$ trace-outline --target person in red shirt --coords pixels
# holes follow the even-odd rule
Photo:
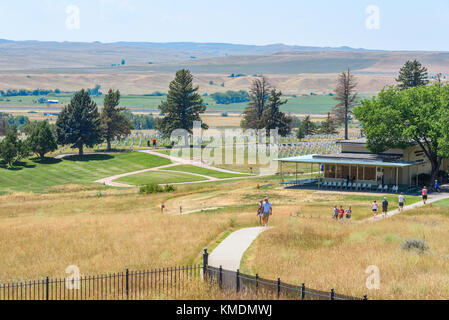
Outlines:
[[[157,142],[155,138],[154,138],[152,142],[153,142],[153,147],[156,148]]]
[[[345,211],[341,205],[339,211],[338,209],[338,214],[339,220],[342,220],[344,217]]]
[[[426,187],[424,187],[422,191],[422,197],[424,205],[426,205],[426,204],[428,197],[428,191]]]

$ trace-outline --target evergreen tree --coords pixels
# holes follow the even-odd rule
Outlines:
[[[0,144],[0,156],[9,167],[13,167],[13,164],[20,160],[29,156],[30,150],[28,146],[27,141],[22,141],[18,139],[17,134],[17,130],[13,127],[7,134],[4,140]]]
[[[84,152],[84,146],[93,147],[94,145],[102,142],[102,134],[100,117],[96,103],[91,98],[87,91],[83,90],[75,94],[70,103],[60,113],[56,122],[57,130],[57,137],[58,143],[62,145],[71,144],[71,148],[77,148],[79,151],[79,156],[83,156]]]
[[[301,126],[299,128],[297,132],[297,137],[298,139],[302,139],[309,135],[312,135],[316,133],[317,132],[317,128],[316,124],[311,121],[311,117],[310,116],[306,116],[304,120],[301,122]]]
[[[165,114],[165,117],[158,120],[156,127],[163,135],[170,136],[172,132],[177,129],[184,129],[192,134],[193,124],[196,121],[201,121],[200,114],[205,112],[206,107],[201,96],[198,92],[199,86],[193,87],[193,77],[189,70],[183,69],[177,72],[174,80],[170,83],[167,98],[159,107],[160,111]],[[203,123],[202,126],[203,129],[208,129],[207,125]]]
[[[248,105],[245,109],[243,113],[243,118],[241,122],[241,127],[245,129],[260,129],[264,127],[261,122],[262,116],[265,110],[268,99],[270,95],[271,87],[268,81],[264,76],[260,79],[254,79],[251,86],[250,91],[250,101]]]
[[[337,126],[335,122],[335,120],[332,116],[330,112],[329,112],[327,117],[326,120],[321,123],[320,132],[320,133],[332,135],[337,133]]]
[[[345,128],[345,140],[349,140],[349,119],[353,108],[358,101],[358,97],[355,89],[357,85],[355,78],[350,72],[349,68],[347,72],[343,72],[339,75],[336,89],[335,90],[336,96],[333,98],[339,102],[333,109],[333,113],[337,122],[344,124]]]
[[[36,124],[28,139],[30,148],[32,152],[39,156],[41,160],[44,160],[45,154],[57,150],[58,146],[57,147],[56,139],[54,135],[48,122],[46,121],[40,121],[36,123]]]
[[[118,91],[109,90],[108,94],[104,97],[104,107],[100,115],[102,128],[103,132],[103,136],[107,143],[107,151],[111,151],[111,142],[114,137],[121,135],[127,135],[131,134],[131,125],[130,121],[127,116],[122,112],[127,109],[118,107],[120,100],[120,92]]]
[[[288,116],[284,113],[279,110],[281,106],[287,103],[287,100],[281,100],[282,93],[274,88],[271,92],[266,109],[263,113],[261,118],[261,122],[266,130],[268,135],[272,129],[278,129],[279,135],[286,137],[291,131],[292,118]]]
[[[415,60],[411,61],[407,61],[404,66],[400,69],[398,78],[395,80],[399,83],[398,87],[402,90],[410,88],[429,84],[428,83],[428,73],[427,68],[423,66],[419,61]]]

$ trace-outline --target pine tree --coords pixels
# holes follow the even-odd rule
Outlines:
[[[77,148],[79,151],[79,157],[83,156],[84,152],[84,146],[93,147],[94,145],[102,142],[102,134],[100,117],[96,103],[91,98],[87,91],[83,90],[75,94],[70,103],[60,113],[56,122],[57,130],[57,139],[59,144],[63,145],[70,144],[72,148]]]
[[[33,131],[32,131],[28,140],[31,151],[39,156],[41,160],[44,160],[45,154],[57,150],[58,147],[54,136],[50,126],[47,121],[40,121],[35,124]]]
[[[427,68],[423,66],[418,60],[414,60],[412,61],[407,61],[404,66],[400,69],[398,78],[395,80],[399,83],[398,87],[402,90],[413,87],[415,87],[429,84],[428,83],[428,72]]]
[[[349,118],[355,105],[358,101],[358,96],[355,90],[357,84],[355,80],[355,77],[351,74],[349,68],[347,72],[343,72],[339,75],[336,89],[335,90],[336,96],[333,98],[339,102],[333,109],[333,113],[335,118],[338,123],[344,124],[345,128],[345,140],[349,140]]]
[[[165,117],[158,120],[156,127],[163,135],[170,136],[173,131],[177,129],[184,129],[192,134],[193,124],[196,121],[201,121],[200,114],[205,112],[206,107],[201,96],[198,92],[199,86],[193,87],[193,77],[189,70],[183,69],[177,72],[174,80],[170,83],[167,98],[159,107],[160,111],[165,114]],[[203,129],[208,129],[207,125],[203,123],[202,126]]]
[[[245,129],[260,129],[264,127],[261,121],[262,116],[266,108],[266,105],[271,91],[271,87],[268,81],[264,76],[260,79],[253,80],[250,90],[250,101],[248,105],[245,109],[243,113],[243,118],[241,122],[241,127]]]
[[[129,118],[122,112],[127,109],[118,107],[120,100],[120,92],[118,91],[109,90],[104,99],[104,106],[100,115],[102,128],[103,132],[103,136],[107,143],[107,151],[111,151],[111,142],[114,137],[122,135],[127,135],[131,134],[131,124]]]
[[[320,133],[332,135],[337,133],[337,126],[335,122],[335,120],[332,116],[330,112],[329,112],[327,117],[326,120],[321,123],[320,132]]]
[[[262,115],[261,122],[266,130],[268,135],[272,129],[278,129],[279,135],[286,137],[291,131],[291,124],[293,119],[284,113],[279,110],[281,106],[287,103],[287,100],[281,100],[282,92],[275,89],[273,89],[270,94],[270,95],[266,109]]]

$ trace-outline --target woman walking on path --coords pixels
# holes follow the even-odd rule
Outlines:
[[[263,213],[263,200],[261,200],[259,204],[258,211],[257,215],[259,218],[260,225],[262,225]]]
[[[350,220],[352,216],[352,209],[350,205],[348,209],[346,212],[346,219]]]
[[[340,209],[338,211],[338,218],[339,220],[343,220],[344,219],[345,209],[344,211],[343,206],[340,206]]]
[[[382,203],[382,210],[384,217],[386,217],[388,213],[389,202],[388,201],[386,197],[384,197],[384,199]]]
[[[372,211],[375,218],[377,215],[378,205],[376,200],[374,200],[374,202],[372,204]]]
[[[428,191],[425,185],[422,191],[422,197],[424,205],[426,205],[428,198]]]
[[[404,211],[405,199],[404,195],[402,192],[399,196],[398,201],[399,199],[399,212],[403,212]]]
[[[335,205],[333,211],[333,219],[336,219],[338,222],[338,215],[339,211],[337,205]]]

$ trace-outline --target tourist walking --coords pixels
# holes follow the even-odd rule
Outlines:
[[[384,199],[382,203],[382,211],[384,216],[386,217],[388,212],[389,203],[386,197],[384,197]]]
[[[333,219],[336,219],[338,222],[338,216],[339,212],[338,207],[337,205],[334,205],[333,214]]]
[[[422,190],[422,197],[424,205],[426,205],[428,198],[428,191],[425,185],[424,188]]]
[[[372,211],[375,218],[377,215],[378,205],[376,200],[374,200],[374,202],[372,204]]]
[[[439,181],[437,180],[435,180],[435,190],[436,192],[440,192],[440,190]]]
[[[403,193],[401,193],[398,198],[399,204],[399,212],[403,212],[405,203],[405,197]]]
[[[346,212],[346,219],[349,219],[347,220],[351,219],[352,215],[352,209],[350,205],[348,209]]]
[[[268,227],[269,218],[272,214],[272,207],[270,202],[269,201],[268,196],[266,199],[265,197],[265,201],[263,204],[263,208],[262,206],[263,212],[263,223],[264,227]]]
[[[153,143],[153,147],[156,148],[157,144],[157,140],[154,138],[152,142]]]
[[[262,225],[263,213],[263,205],[264,203],[262,199],[259,204],[257,215],[259,218],[260,225]]]
[[[344,206],[340,206],[340,209],[338,211],[338,218],[339,220],[343,220],[344,218],[345,211],[343,207]]]

